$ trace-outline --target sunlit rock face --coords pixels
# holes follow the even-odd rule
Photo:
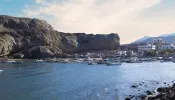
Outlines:
[[[117,50],[119,49],[120,41],[118,34],[114,33],[109,34],[105,35],[99,35],[101,34],[96,35],[81,33],[69,33],[59,32],[53,29],[53,27],[45,21],[37,19],[24,18],[20,18],[2,15],[1,17],[0,15],[0,56],[5,56],[12,55],[16,53],[22,53],[27,52],[28,56],[27,55],[23,54],[26,58],[30,56],[28,55],[33,55],[37,52],[34,52],[35,50],[40,53],[41,56],[42,54],[42,58],[53,57],[54,57],[54,55],[58,57],[61,53],[70,53],[86,51],[101,50]],[[39,55],[36,57],[39,58]]]

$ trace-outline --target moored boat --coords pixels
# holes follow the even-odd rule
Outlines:
[[[97,64],[105,64],[107,63],[103,60],[99,60],[98,62],[97,60]]]
[[[73,58],[73,62],[79,63],[84,62],[84,59],[79,58],[75,58],[74,60]]]
[[[121,62],[107,62],[106,64],[109,66],[121,65]]]
[[[45,60],[38,59],[33,61],[35,62],[33,63],[43,63],[44,61]]]
[[[16,62],[11,62],[14,64],[22,64],[22,62],[18,61]]]
[[[92,62],[88,62],[88,65],[93,65],[97,63]]]
[[[142,61],[126,61],[126,63],[142,63]]]
[[[70,63],[73,62],[69,60],[71,59],[62,59],[58,62],[63,63]]]
[[[11,60],[4,60],[0,62],[4,63],[15,63],[17,61]]]
[[[172,62],[174,60],[162,60],[159,62]]]

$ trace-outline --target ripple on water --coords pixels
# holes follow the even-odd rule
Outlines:
[[[162,83],[166,82],[167,85],[169,80],[175,80],[174,67],[175,63],[170,63],[150,62],[152,63],[130,64],[125,63],[120,66],[116,66],[110,67],[103,65],[94,65],[90,66],[86,64],[81,64],[71,63],[63,64],[55,63],[51,64],[47,63],[43,64],[25,64],[17,65],[7,64],[0,67],[4,74],[0,74],[0,83],[2,87],[0,93],[0,97],[4,100],[38,100],[38,98],[45,100],[104,100],[122,100],[129,95],[140,95],[144,93],[144,91],[153,90],[160,86],[165,86]],[[132,88],[131,85],[138,85],[138,88]],[[13,68],[8,71],[7,67]],[[9,96],[10,93],[10,98]]]

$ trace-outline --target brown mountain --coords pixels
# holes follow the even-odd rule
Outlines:
[[[120,39],[118,35],[119,34],[113,33],[105,35],[100,34],[96,35],[91,34],[79,33],[69,33],[59,32],[55,30],[54,29],[51,25],[42,20],[37,19],[23,18],[13,17],[4,15],[0,15],[0,55],[1,57],[5,56],[22,57],[23,54],[24,58],[41,58],[56,57],[60,57],[65,56],[65,53],[83,52],[97,50],[118,50],[120,45]]]

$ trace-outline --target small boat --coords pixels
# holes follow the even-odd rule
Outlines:
[[[11,60],[5,60],[0,62],[4,63],[15,63],[17,61]]]
[[[40,63],[44,62],[44,60],[40,60],[42,59],[38,60],[35,60],[34,63]]]
[[[68,63],[72,62],[68,59],[61,59],[61,61],[59,62],[64,63]]]
[[[106,64],[106,62],[102,60],[100,60],[96,62],[98,63],[96,64]]]
[[[43,62],[43,60],[36,60],[36,62]]]
[[[11,62],[14,64],[22,64],[22,62],[18,62],[20,61],[16,62]]]
[[[79,58],[75,58],[74,60],[73,58],[73,62],[79,63],[84,62],[84,59]]]
[[[170,60],[163,60],[159,61],[163,63],[164,62],[173,62]]]
[[[117,65],[121,65],[121,62],[107,62],[106,64],[109,66]]]
[[[88,65],[94,65],[96,63],[92,62],[88,62]]]
[[[142,63],[142,61],[126,61],[126,63]]]

